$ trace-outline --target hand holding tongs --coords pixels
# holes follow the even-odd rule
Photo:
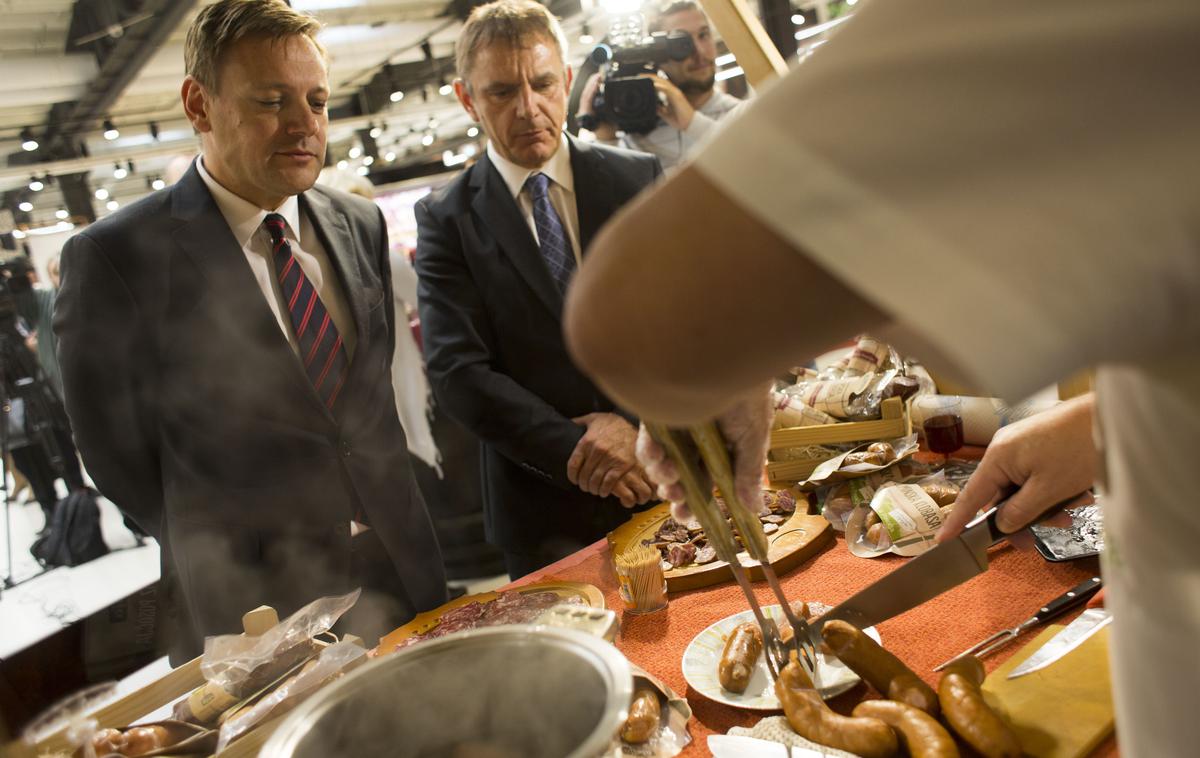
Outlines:
[[[715,423],[707,423],[684,430],[671,429],[664,425],[646,422],[647,430],[664,448],[668,456],[678,468],[690,510],[703,529],[719,558],[727,563],[744,594],[763,633],[765,656],[772,678],[776,679],[794,651],[816,687],[819,687],[817,675],[817,656],[806,621],[795,614],[785,596],[769,560],[767,539],[761,522],[741,501],[736,491],[729,453],[725,440]],[[759,561],[764,576],[793,631],[791,643],[784,643],[776,623],[764,614],[752,590],[748,574],[738,559],[739,549],[732,530],[713,498],[712,491],[714,482],[728,505],[729,512],[751,558]],[[693,447],[698,449],[702,463],[691,454]]]

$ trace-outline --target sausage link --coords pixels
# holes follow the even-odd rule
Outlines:
[[[781,673],[775,684],[775,690],[789,724],[796,733],[809,740],[828,747],[846,751],[865,758],[889,758],[898,752],[899,746],[896,735],[887,724],[877,719],[843,716],[832,711],[812,688],[811,680],[800,665],[793,651],[791,660]]]
[[[983,697],[980,687],[984,680],[984,669],[977,657],[959,658],[947,666],[939,683],[938,693],[941,706],[946,721],[953,730],[985,758],[1019,758],[1023,753],[1017,738],[1004,721],[987,704]]]
[[[953,738],[939,722],[927,713],[905,703],[888,700],[872,700],[859,703],[852,712],[855,717],[867,717],[879,719],[895,730],[909,755],[913,758],[959,758],[959,752]]]
[[[659,699],[656,693],[650,689],[642,688],[637,691],[630,705],[629,714],[621,731],[621,740],[633,744],[645,743],[658,729],[660,721],[661,707]]]
[[[763,639],[761,629],[753,623],[747,622],[736,627],[729,635],[718,666],[718,677],[722,687],[732,692],[741,693],[746,690],[763,647]]]
[[[938,697],[932,688],[924,682],[894,655],[883,648],[865,633],[845,621],[831,620],[822,626],[822,636],[832,650],[833,654],[881,694],[891,699],[903,702],[936,717],[939,712]]]

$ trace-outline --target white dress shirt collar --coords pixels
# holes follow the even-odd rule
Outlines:
[[[258,231],[263,229],[263,224],[268,212],[228,190],[210,175],[204,166],[203,155],[196,162],[198,173],[208,188],[239,245],[244,248]],[[298,196],[289,196],[274,212],[283,216],[287,224],[287,233],[296,243],[301,245]]]
[[[574,193],[574,185],[569,144],[564,133],[561,137],[560,147],[544,165],[536,169],[530,169],[519,166],[500,155],[490,139],[487,146],[487,154],[508,187],[514,198],[519,196],[529,175],[539,172],[545,174],[549,179],[570,193]]]

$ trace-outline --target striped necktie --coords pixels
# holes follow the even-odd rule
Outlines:
[[[333,411],[346,377],[349,361],[341,336],[312,284],[303,272],[285,235],[286,221],[280,214],[267,214],[264,223],[272,241],[273,262],[300,350],[299,354],[307,375],[321,400],[329,410]]]
[[[539,172],[529,176],[525,183],[524,188],[529,191],[532,200],[534,220],[540,249],[545,262],[560,291],[565,292],[570,279],[576,267],[575,258],[560,218],[548,196],[549,178],[544,174]]]

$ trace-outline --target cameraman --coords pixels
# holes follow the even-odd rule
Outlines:
[[[646,75],[653,83],[664,103],[659,107],[660,123],[656,128],[645,134],[618,133],[616,125],[604,120],[593,109],[594,101],[603,76],[598,72],[589,78],[582,92],[577,116],[584,122],[592,121],[592,131],[598,142],[651,153],[657,156],[665,169],[681,164],[693,147],[715,130],[716,122],[737,109],[744,101],[715,89],[716,43],[710,21],[696,0],[668,0],[650,21],[650,32],[684,31],[692,37],[695,49],[690,57],[682,61],[669,61],[660,65],[660,71],[667,77]]]

